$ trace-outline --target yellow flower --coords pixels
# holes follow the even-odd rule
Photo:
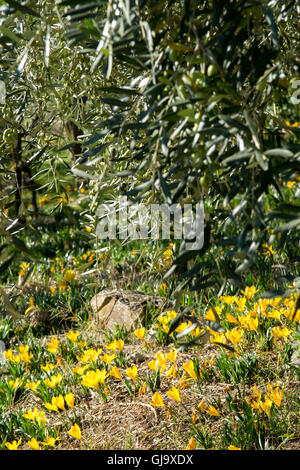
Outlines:
[[[117,345],[117,349],[121,352],[123,350],[124,346],[124,341],[122,339],[118,339],[120,340],[117,340],[116,345]]]
[[[20,277],[21,276],[24,276],[26,272],[28,267],[29,267],[30,263],[23,262],[19,267],[21,268],[19,272]]]
[[[98,368],[96,371],[89,371],[82,379],[82,385],[86,386],[87,387],[96,389],[100,383],[104,384],[105,380],[109,374],[107,372],[104,368],[101,372]]]
[[[75,438],[81,440],[81,432],[80,428],[77,423],[76,424],[72,426],[68,433],[70,436]]]
[[[8,442],[5,443],[6,447],[10,450],[17,450],[22,441],[22,439],[21,437],[18,441],[18,442],[15,440],[12,441],[12,443]]]
[[[250,331],[257,331],[258,327],[258,318],[254,318],[252,316],[249,320],[247,327],[248,327]]]
[[[52,337],[49,343],[46,343],[46,346],[48,346],[47,350],[52,353],[54,353],[54,354],[58,352],[59,343],[57,338],[56,337]]]
[[[107,345],[104,346],[109,350],[111,350],[116,351],[117,347],[117,341],[115,338],[114,341]]]
[[[133,367],[129,368],[126,370],[126,375],[127,373],[128,377],[135,381],[137,380],[137,378],[138,370],[136,366],[134,365]]]
[[[148,366],[151,370],[155,370],[155,372],[158,368],[157,361],[153,359],[153,360],[148,362]]]
[[[272,401],[268,398],[266,398],[265,402],[262,402],[261,400],[260,405],[261,409],[269,416],[270,416],[272,404]]]
[[[195,380],[197,380],[197,376],[195,371],[194,364],[192,360],[191,360],[188,362],[183,364],[183,368],[190,376],[191,377]]]
[[[164,294],[166,293],[167,285],[166,283],[163,283],[159,286],[160,287],[158,288],[162,290]]]
[[[255,286],[250,286],[252,287],[246,286],[245,290],[240,292],[249,300],[253,297],[254,294],[258,292],[258,289],[255,288]]]
[[[282,338],[286,338],[287,336],[291,334],[292,330],[288,329],[287,327],[281,328],[278,325],[277,327],[273,327],[271,331],[273,335],[274,336],[280,339]]]
[[[72,342],[76,342],[78,337],[80,333],[78,332],[76,332],[76,333],[71,330],[66,333],[66,337]]]
[[[173,365],[167,370],[165,374],[167,376],[165,377],[172,378],[176,378],[177,373],[176,370],[175,364],[171,364]]]
[[[273,309],[267,312],[267,317],[270,318],[274,318],[278,320],[280,320],[281,314],[281,312],[280,311],[276,309]]]
[[[227,321],[231,323],[237,324],[239,323],[238,321],[232,314],[228,313],[227,312],[226,319]]]
[[[56,376],[54,375],[50,378],[52,379],[45,379],[44,382],[47,386],[51,388],[55,388],[56,386],[56,385],[60,384],[60,383],[62,379],[63,378],[61,374],[57,374]]]
[[[59,396],[55,397],[52,398],[52,403],[56,405],[58,409],[65,410],[64,401],[64,397],[60,394]]]
[[[43,411],[38,411],[36,407],[35,407],[33,411],[31,410],[29,410],[25,413],[23,415],[26,419],[33,420],[33,421],[36,420],[39,424],[47,422]]]
[[[231,446],[228,446],[228,450],[241,450],[241,448],[239,448],[233,445],[229,445]]]
[[[219,411],[217,410],[216,409],[216,408],[211,405],[210,405],[205,409],[206,413],[210,415],[219,417],[220,415]]]
[[[67,286],[67,282],[63,279],[61,281],[60,279],[58,286],[60,291],[64,292],[66,290]]]
[[[176,361],[177,354],[176,349],[175,351],[172,347],[169,352],[169,353],[166,354],[166,358],[173,363],[177,362]]]
[[[31,295],[30,300],[30,306],[26,309],[25,314],[26,315],[33,309],[35,308],[34,301],[33,297]]]
[[[155,356],[156,360],[156,362],[157,366],[161,368],[161,371],[165,370],[167,362],[167,359],[162,352],[157,352]]]
[[[114,366],[110,371],[110,375],[111,375],[116,378],[120,380],[122,380],[122,377],[120,372],[117,366]]]
[[[227,296],[222,296],[221,295],[220,300],[228,305],[230,305],[236,300],[236,296],[232,296],[226,295]]]
[[[269,300],[267,299],[259,299],[257,303],[254,304],[254,311],[255,311],[261,315],[265,315],[266,313],[267,308],[269,303]]]
[[[300,122],[296,122],[291,125],[293,127],[298,127],[300,124]]]
[[[102,352],[102,349],[100,348],[96,350],[95,350],[91,348],[91,349],[86,350],[82,356],[78,357],[77,357],[79,361],[86,363],[90,363],[95,361]]]
[[[243,329],[239,329],[236,327],[231,330],[230,330],[225,333],[225,337],[235,345],[241,342],[242,337],[244,333],[244,331]]]
[[[270,255],[274,255],[273,245],[269,245],[265,243],[265,244],[262,245],[263,251],[263,253],[268,254],[270,257]]]
[[[267,396],[278,408],[279,406],[280,408],[284,393],[283,390],[279,390],[279,386],[278,385],[274,387],[273,387],[269,382],[267,386],[268,390]]]
[[[246,300],[248,300],[244,297],[238,298],[240,297],[236,297],[235,300],[235,301],[237,305],[237,310],[242,311],[243,311],[246,305]]]
[[[110,365],[110,364],[117,356],[115,354],[107,355],[109,354],[105,354],[101,356],[100,357],[101,360],[109,365]]]
[[[139,392],[139,396],[140,396],[146,393],[147,385],[146,387],[146,382],[144,382],[142,386],[140,388],[138,394]]]
[[[66,404],[67,402],[68,407],[73,408],[74,406],[74,402],[75,402],[73,393],[69,392],[71,393],[66,394],[64,398],[65,398]]]
[[[75,277],[75,274],[73,270],[71,269],[68,270],[67,269],[64,275],[63,280],[67,282],[71,282],[74,281]]]
[[[46,441],[40,443],[45,446],[49,446],[53,447],[55,446],[55,442],[60,439],[58,438],[52,438],[54,437],[47,436]]]
[[[26,443],[29,445],[30,449],[31,448],[34,450],[41,450],[41,449],[37,441],[33,436],[32,439]]]
[[[178,402],[181,402],[180,393],[179,395],[179,390],[175,387],[173,385],[172,389],[166,392],[169,397]]]
[[[149,404],[156,407],[163,407],[165,406],[161,395],[159,392],[157,392],[153,395],[152,400],[153,401]]]
[[[248,398],[252,399],[253,398],[258,399],[259,402],[261,399],[261,393],[258,388],[256,384],[252,387],[254,393]]]
[[[4,350],[3,354],[5,358],[9,361],[13,363],[20,363],[20,359],[19,355],[14,355],[11,349],[9,349],[5,351]]]
[[[28,363],[30,362],[30,360],[33,356],[33,354],[29,354],[28,351],[29,348],[28,345],[24,346],[25,345],[20,345],[19,349],[20,353],[20,358],[23,362]]]
[[[164,257],[163,258],[163,262],[165,263],[166,267],[169,267],[172,263],[172,250],[173,249],[170,248],[166,249],[163,253]]]
[[[175,331],[178,333],[180,333],[187,329],[188,327],[192,325],[192,322],[190,321],[186,322],[184,322],[179,325],[176,329]]]
[[[47,402],[46,401],[45,406],[49,411],[53,411],[58,412],[58,408],[56,404],[54,404],[54,399],[53,401],[54,396],[52,399],[52,403]]]
[[[44,366],[42,364],[41,369],[47,371],[45,372],[49,372],[57,366],[53,365],[55,364],[49,363]]]
[[[219,333],[215,331],[209,327],[208,326],[208,331],[213,335],[210,337],[210,341],[213,342],[215,342],[225,344],[227,343],[226,337],[225,337],[224,333]]]
[[[38,382],[30,382],[26,383],[25,388],[33,391],[36,391],[40,383],[40,380],[36,381]]]
[[[138,339],[143,340],[145,333],[145,327],[137,329],[134,332],[135,335]]]
[[[293,187],[296,183],[296,181],[288,181],[286,185],[289,189],[292,189]]]
[[[209,309],[206,313],[204,317],[204,319],[213,321],[214,323],[216,320],[215,316],[214,314],[212,310],[213,309]]]
[[[196,449],[196,445],[194,437],[191,437],[191,438],[186,448],[184,449],[187,450],[192,450]]]
[[[9,380],[8,383],[10,387],[14,390],[16,390],[23,385],[23,380],[19,378],[15,379],[17,380]]]
[[[83,366],[77,366],[73,368],[72,367],[72,372],[77,373],[79,375],[83,375],[83,374],[85,371],[89,366],[90,365],[87,365]]]

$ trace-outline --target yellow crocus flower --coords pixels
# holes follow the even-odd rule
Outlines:
[[[236,327],[231,330],[230,330],[225,333],[225,337],[235,345],[241,342],[241,340],[244,334],[244,330]]]
[[[172,378],[176,378],[177,374],[175,364],[171,364],[173,365],[167,370],[165,374],[167,376],[165,377]]]
[[[64,401],[64,397],[60,394],[59,396],[55,397],[52,398],[52,403],[56,405],[57,407],[58,408],[64,411],[65,411]]]
[[[58,352],[59,343],[57,338],[56,337],[52,337],[49,343],[46,343],[46,346],[48,346],[47,350],[52,353],[54,353],[54,354]]]
[[[73,408],[74,408],[74,404],[75,402],[73,393],[69,392],[71,393],[66,394],[64,398],[68,406],[68,407]]]
[[[273,335],[274,336],[280,339],[283,338],[285,338],[291,334],[292,330],[288,329],[287,327],[281,328],[278,325],[277,327],[273,327],[271,331]]]
[[[79,375],[83,375],[83,374],[85,371],[89,366],[90,365],[87,365],[83,366],[77,366],[73,368],[72,367],[72,372],[73,372]]]
[[[37,441],[33,436],[32,439],[26,443],[29,445],[30,449],[31,448],[34,450],[41,450],[41,449]]]
[[[39,380],[36,382],[30,382],[26,383],[25,388],[33,391],[36,391],[41,381]]]
[[[45,379],[44,382],[47,386],[51,388],[55,388],[62,380],[62,378],[63,378],[61,374],[57,374],[52,376],[51,379]]]
[[[71,269],[68,270],[67,269],[64,275],[63,280],[67,282],[71,282],[74,281],[75,277],[75,274],[73,270]]]
[[[195,370],[193,361],[192,360],[188,362],[183,364],[183,368],[190,376],[191,377],[195,380],[197,380],[197,376]]]
[[[176,362],[177,352],[175,349],[171,348],[169,352],[169,353],[166,354],[166,358],[171,362],[174,363]]]
[[[153,359],[153,360],[148,362],[148,366],[151,370],[155,370],[155,372],[158,368],[157,361]]]
[[[237,324],[239,323],[238,321],[232,314],[228,313],[226,315],[226,320],[231,323]]]
[[[211,405],[210,405],[205,409],[206,413],[210,415],[219,417],[220,415],[219,411],[214,407]]]
[[[80,428],[77,423],[76,424],[72,426],[68,432],[68,433],[70,436],[75,438],[81,440],[81,432]]]
[[[145,381],[141,387],[140,388],[138,393],[140,397],[141,396],[146,393],[147,387],[146,383]]]
[[[174,386],[172,386],[172,389],[166,392],[169,397],[174,400],[178,402],[181,402],[180,394],[178,389]]]
[[[55,446],[55,442],[60,439],[58,438],[52,438],[54,437],[47,436],[46,441],[40,443],[45,446],[49,446],[53,447]]]
[[[56,367],[54,364],[50,363],[46,364],[45,366],[43,365],[42,364],[41,369],[47,372],[49,372]]]
[[[161,395],[159,392],[155,392],[155,393],[152,398],[152,402],[149,404],[156,407],[163,407],[165,406]]]
[[[26,309],[25,314],[26,315],[33,309],[35,308],[34,301],[33,297],[31,295],[30,300],[30,306]]]
[[[241,291],[241,292],[249,301],[258,291],[258,289],[254,288],[256,287],[252,285],[251,287],[247,286],[246,287],[244,291]]]
[[[134,332],[135,335],[138,339],[143,340],[145,335],[145,327],[137,329]]]
[[[25,413],[22,416],[30,420],[36,420],[39,424],[47,422],[43,411],[38,411],[36,407],[34,407],[34,410],[29,410]]]
[[[137,378],[138,370],[136,366],[134,365],[133,367],[129,368],[126,370],[126,375],[127,373],[128,377],[135,381],[137,380]]]
[[[184,449],[187,450],[192,450],[196,449],[196,443],[194,437],[192,436],[186,448]]]
[[[80,333],[78,332],[75,333],[75,332],[71,330],[66,333],[66,336],[70,341],[75,343],[76,342],[78,337]]]
[[[56,404],[47,402],[46,401],[45,406],[49,411],[53,411],[58,412],[58,408]],[[52,397],[52,401],[53,403],[53,399]]]
[[[122,377],[120,372],[117,366],[114,366],[110,371],[110,375],[111,375],[116,378],[120,380],[122,380]]]
[[[269,416],[270,416],[272,404],[272,401],[268,398],[266,398],[266,400],[264,402],[260,401],[260,406],[263,411]]]
[[[101,356],[100,357],[101,360],[109,365],[110,365],[110,364],[117,356],[114,354],[108,355],[110,354],[105,354]]]
[[[21,437],[18,441],[14,440],[13,439],[12,443],[8,442],[6,442],[5,446],[10,450],[17,450],[22,441],[22,439]]]

